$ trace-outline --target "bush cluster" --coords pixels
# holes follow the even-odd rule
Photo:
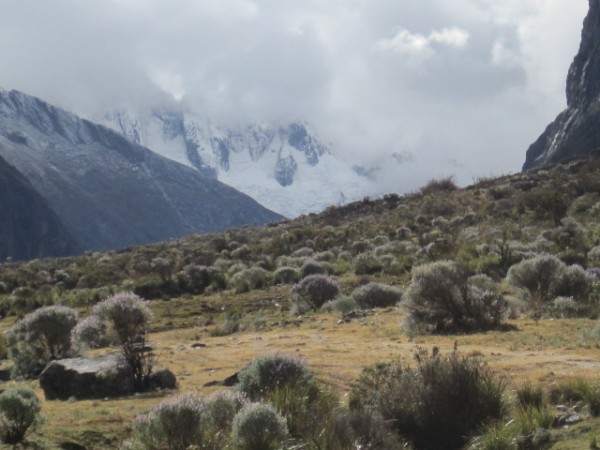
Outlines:
[[[77,323],[77,314],[73,309],[63,306],[56,305],[37,309],[20,320],[11,328],[7,341],[9,357],[14,361],[13,376],[19,376],[31,378],[40,374],[49,361],[72,356],[71,341],[71,331]]]
[[[269,404],[257,403],[251,403],[244,406],[235,417],[233,421],[232,432],[232,440],[235,448],[239,450],[279,450],[287,437],[287,426],[284,418]]]
[[[526,299],[532,308],[538,309],[548,304],[557,297],[571,297],[578,302],[586,304],[593,285],[593,279],[580,265],[568,266],[557,257],[550,255],[540,255],[520,262],[510,267],[506,279],[509,284],[524,291],[527,295]]]
[[[399,303],[402,297],[402,292],[394,287],[380,283],[371,282],[354,290],[351,295],[360,307],[365,309],[372,308],[394,306]]]
[[[353,387],[351,407],[369,410],[381,416],[401,438],[408,440],[415,449],[459,449],[485,424],[501,418],[506,410],[503,400],[504,385],[483,365],[478,360],[462,357],[456,351],[444,357],[435,347],[431,353],[419,348],[415,354],[416,368],[405,367],[401,362],[378,364],[366,369]]]
[[[75,328],[73,332],[74,345],[79,348],[99,346],[103,343],[117,343],[123,355],[133,370],[134,380],[137,390],[145,390],[149,385],[149,377],[152,371],[154,363],[154,357],[146,344],[147,334],[151,312],[145,300],[131,292],[123,292],[109,297],[94,306],[91,316],[80,322]]]
[[[336,297],[340,292],[338,283],[332,278],[325,275],[316,274],[314,275],[310,275],[304,278],[293,287],[292,292],[298,300],[303,302],[313,309],[318,309],[326,302]]]
[[[40,413],[41,410],[40,401],[31,389],[19,388],[6,390],[0,394],[0,438],[3,443],[10,444],[16,444],[22,441],[26,434],[34,429],[42,420]]]
[[[255,359],[238,373],[239,384],[238,388],[242,392],[251,400],[258,400],[264,397],[269,393],[284,386],[293,386],[300,387],[309,383],[312,379],[312,375],[308,370],[305,363],[302,359],[293,356],[285,355],[273,355],[260,357]]]
[[[454,262],[448,261],[439,261],[413,268],[411,283],[406,293],[403,304],[408,311],[407,326],[411,331],[420,332],[442,333],[453,331],[470,332],[489,329],[499,326],[507,307],[507,303],[503,296],[499,293],[490,279],[482,276],[469,277],[467,271]]]

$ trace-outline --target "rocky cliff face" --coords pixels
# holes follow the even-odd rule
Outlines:
[[[264,224],[281,218],[242,193],[198,171],[162,157],[107,128],[87,121],[35,98],[16,91],[0,91],[0,155],[20,172],[44,198],[79,242],[88,250],[105,250],[180,237],[190,233],[215,231],[251,224]]]
[[[600,150],[600,0],[589,0],[590,8],[587,16],[584,21],[580,48],[568,72],[566,93],[568,106],[530,147],[527,152],[523,170],[527,170],[566,160],[577,156],[592,153]]]
[[[48,203],[17,170],[0,157],[0,215],[0,263],[8,259],[19,260],[56,256],[64,256],[79,253],[84,249],[76,240],[54,212]]]

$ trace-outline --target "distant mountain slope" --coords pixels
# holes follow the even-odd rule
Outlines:
[[[0,261],[4,261],[9,257],[15,260],[23,260],[53,256],[63,256],[80,253],[83,249],[60,220],[43,197],[37,193],[32,185],[13,167],[0,157],[0,215]]]
[[[282,218],[263,207],[249,197],[197,171],[160,156],[145,148],[131,142],[112,130],[80,118],[35,98],[16,91],[0,91],[0,155],[17,168],[46,199],[75,237],[88,249],[97,250],[115,248],[178,237],[195,232],[215,231],[251,224],[262,224]]]
[[[589,0],[590,8],[587,16],[584,21],[580,48],[569,70],[566,89],[568,106],[530,147],[527,152],[523,170],[527,170],[543,166],[600,150],[600,0]]]
[[[143,145],[164,156],[190,166],[231,186],[249,195],[267,207],[289,218],[305,213],[320,211],[331,205],[344,204],[373,193],[374,187],[369,179],[355,170],[345,161],[336,157],[308,124],[297,122],[281,126],[270,124],[248,124],[237,127],[226,127],[215,123],[209,119],[183,109],[181,105],[171,105],[166,109],[154,109],[150,111],[138,111],[134,109],[118,109],[98,116],[93,119],[121,133],[134,142]]]

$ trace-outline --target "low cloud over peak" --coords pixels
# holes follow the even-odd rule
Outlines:
[[[432,0],[425,3],[406,0],[335,0],[330,2],[279,0],[184,0],[172,3],[161,0],[113,0],[102,2],[3,0],[0,18],[0,85],[36,95],[82,114],[130,104],[147,106],[179,101],[220,121],[287,121],[301,119],[311,123],[323,138],[347,158],[366,167],[393,167],[382,189],[406,191],[434,176],[456,173],[459,182],[469,182],[473,176],[519,170],[528,145],[565,104],[564,82],[569,64],[576,51],[588,3],[565,0],[503,0],[495,3],[476,0]],[[412,154],[415,159],[408,165],[391,164],[395,154]]]

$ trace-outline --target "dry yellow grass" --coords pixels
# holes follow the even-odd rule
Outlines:
[[[449,353],[457,343],[460,353],[479,357],[513,387],[521,385],[526,379],[546,385],[575,376],[596,378],[600,367],[600,350],[586,342],[585,336],[594,323],[584,319],[544,321],[519,320],[511,322],[516,331],[463,335],[409,337],[399,329],[404,314],[399,308],[371,311],[365,318],[358,318],[346,323],[339,323],[339,314],[322,313],[295,318],[272,311],[263,315],[269,327],[265,330],[240,332],[229,336],[211,337],[210,331],[214,325],[185,327],[151,334],[150,342],[156,350],[159,365],[170,368],[178,377],[180,392],[195,391],[206,394],[219,388],[202,386],[211,381],[221,380],[236,372],[256,356],[277,353],[295,354],[304,357],[316,376],[339,392],[342,398],[364,367],[377,361],[401,358],[412,364],[411,354],[416,345],[429,348],[435,345]],[[115,400],[43,402],[46,421],[32,439],[47,448],[64,441],[78,442],[90,449],[117,448],[128,435],[132,419],[158,402],[165,393],[137,396]],[[35,382],[10,383],[6,387],[15,384],[33,386],[42,399],[43,395]],[[203,343],[203,347],[194,347],[195,343]]]

